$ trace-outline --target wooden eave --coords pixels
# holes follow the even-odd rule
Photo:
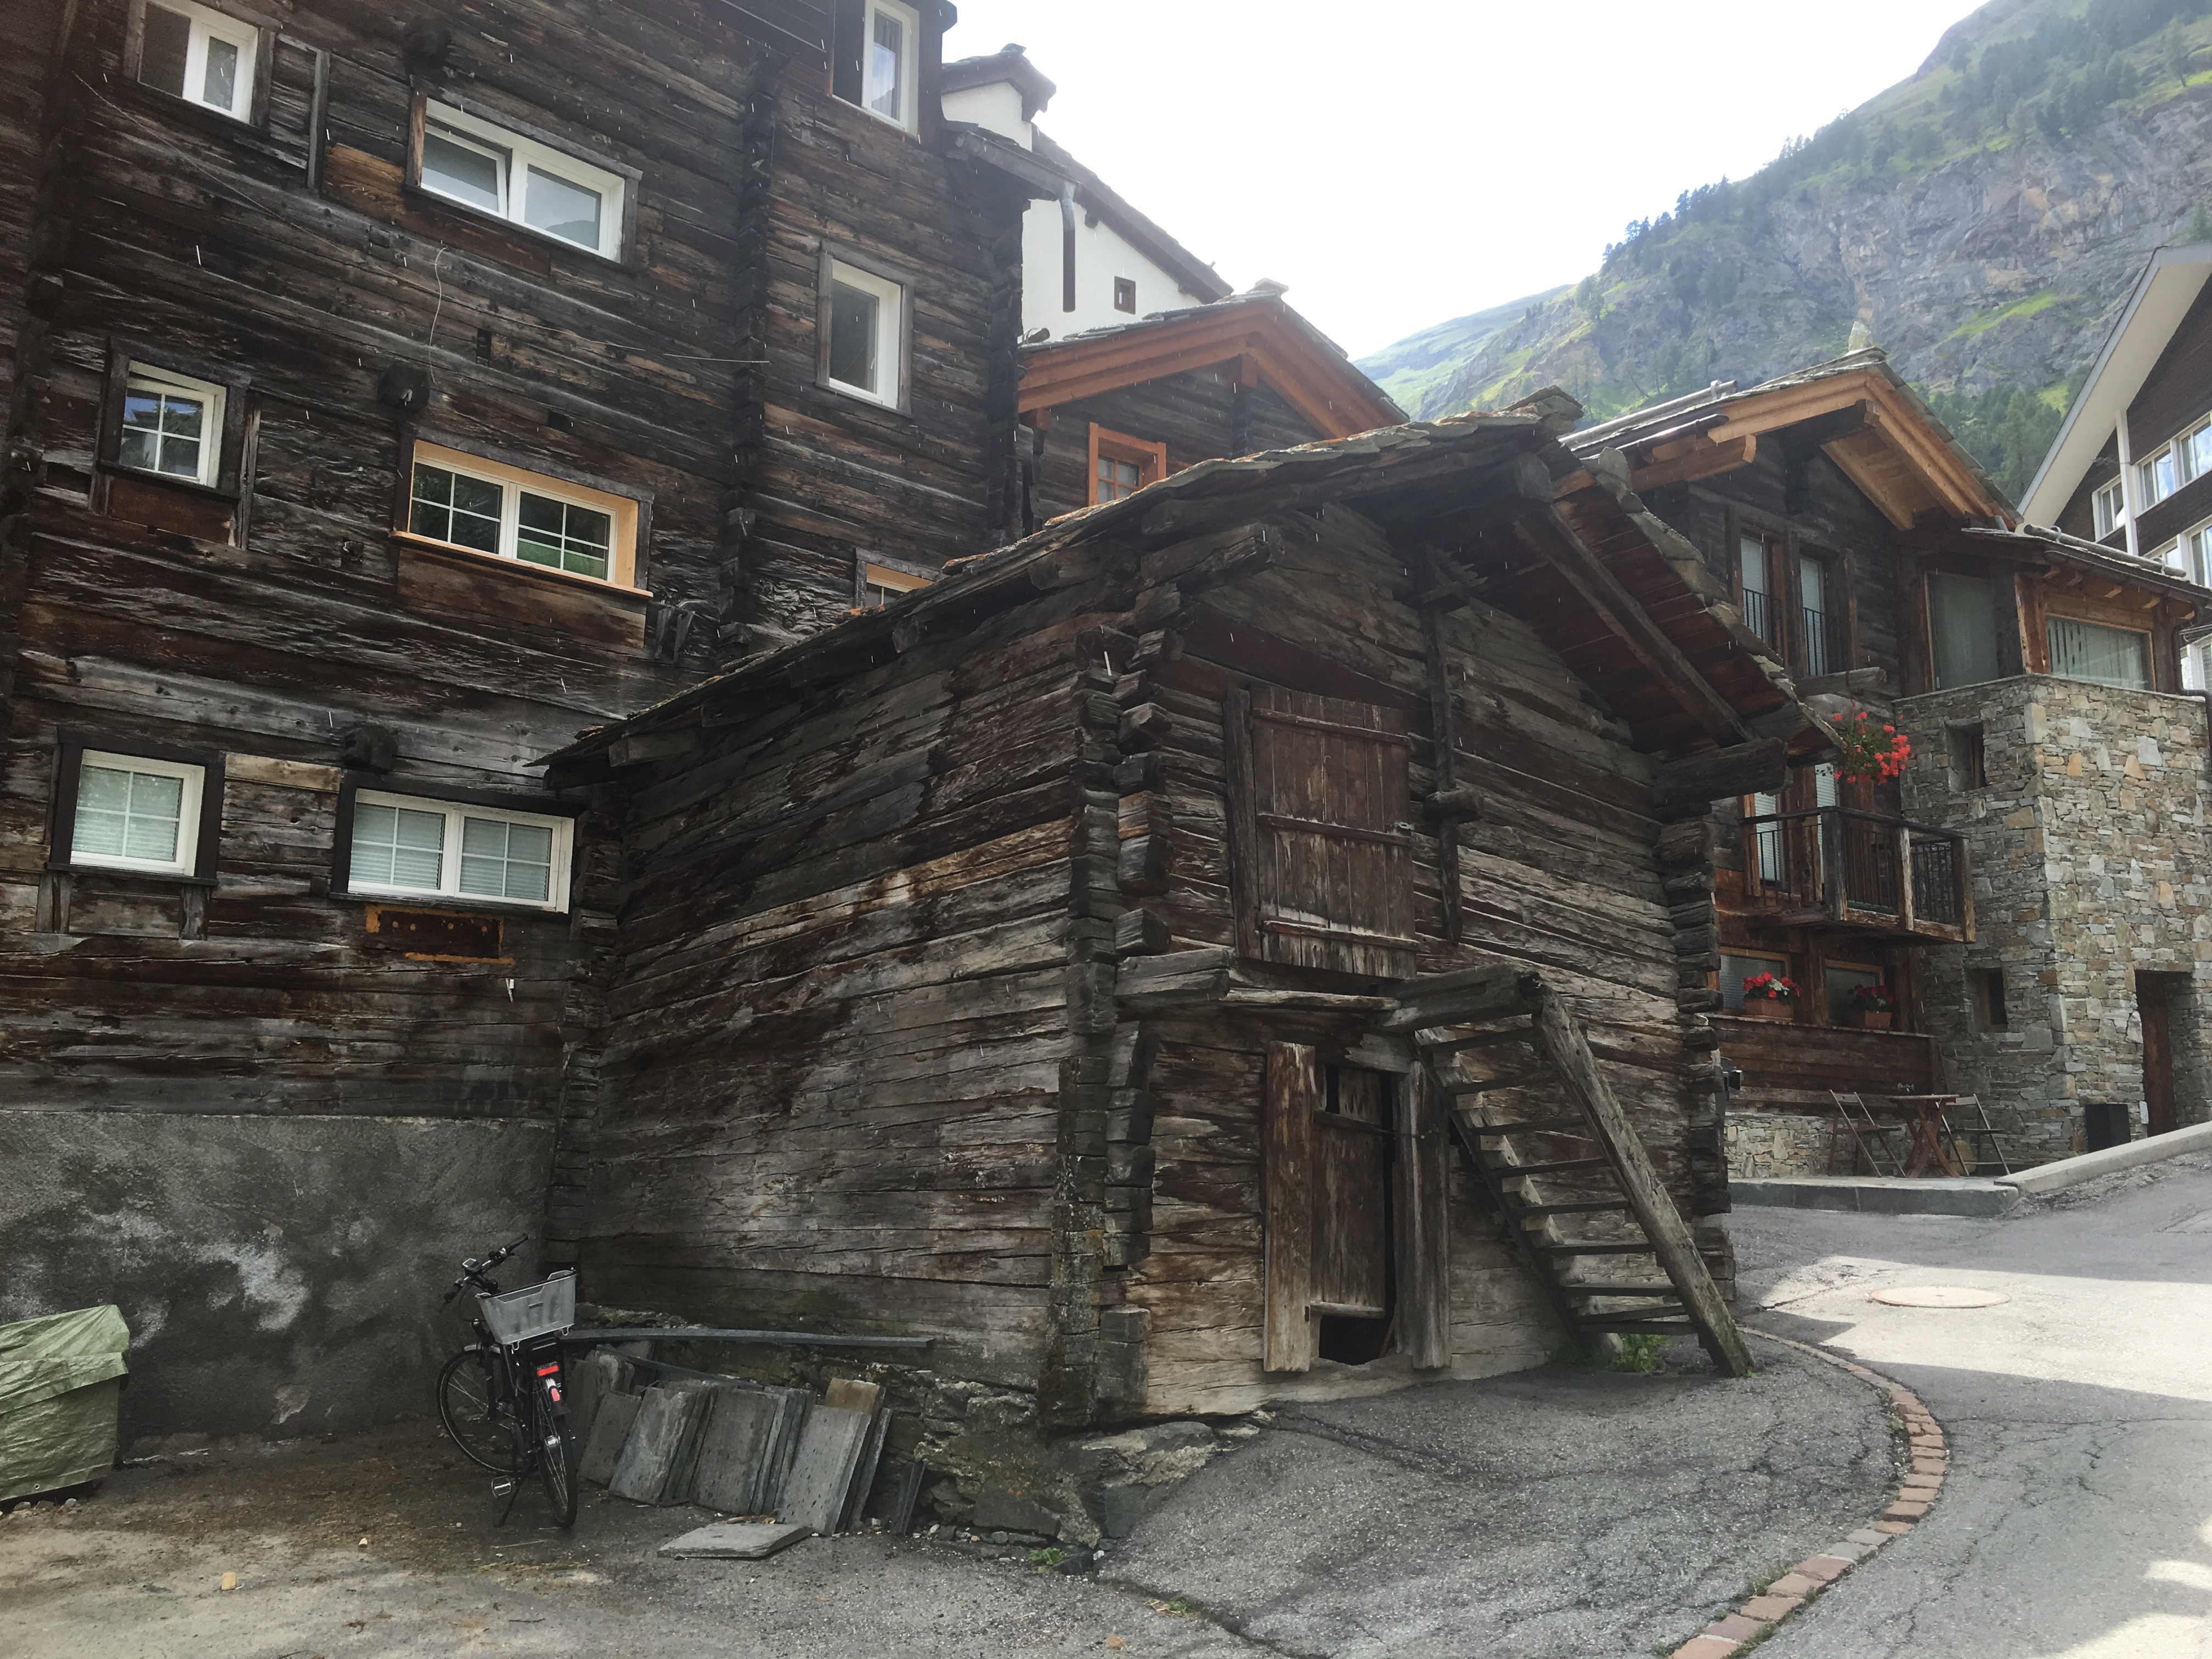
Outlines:
[[[1105,331],[1031,348],[1024,354],[1018,409],[1025,416],[1094,395],[1226,362],[1237,362],[1241,372],[1274,390],[1323,438],[1340,438],[1403,422],[1405,416],[1355,367],[1324,345],[1277,300],[1224,301]]]
[[[921,641],[957,635],[991,613],[1082,583],[1130,579],[1147,547],[1176,544],[1212,531],[1339,503],[1377,520],[1411,548],[1426,526],[1460,526],[1458,545],[1441,550],[1479,586],[1480,598],[1528,621],[1629,725],[1642,748],[1672,753],[1778,736],[1802,752],[1826,745],[1826,728],[1799,705],[1785,678],[1737,619],[1692,548],[1644,508],[1621,481],[1579,472],[1580,486],[1553,501],[1548,473],[1572,473],[1572,463],[1530,415],[1465,418],[1449,426],[1407,424],[1247,458],[1204,461],[1117,501],[1069,514],[1017,544],[949,566],[945,578],[802,641],[742,663],[625,720],[591,729],[544,761],[557,782],[604,776],[607,753],[619,743],[713,720],[716,708],[749,696],[767,701],[876,667]],[[1482,528],[1475,508],[1492,494],[1510,496]]]
[[[1981,520],[2012,524],[2016,516],[1887,374],[1868,367],[1736,395],[1725,404],[1726,418],[1703,434],[1703,441],[1717,448],[1764,435],[1863,404],[1867,407],[1860,429],[1822,445],[1823,451],[1899,529],[1911,529],[1923,514],[1933,511],[1958,521]]]

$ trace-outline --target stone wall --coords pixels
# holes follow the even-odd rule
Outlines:
[[[1726,1154],[1731,1178],[1773,1179],[1847,1172],[1840,1167],[1832,1172],[1830,1160],[1838,1121],[1833,1115],[1729,1110],[1726,1117]]]
[[[2212,957],[2212,830],[2207,825],[2207,711],[2203,700],[2037,675],[1900,699],[1895,710],[1916,750],[1903,781],[1906,816],[1966,833],[1977,921],[1972,944],[1929,948],[1923,961],[1924,1023],[1938,1041],[1951,1089],[2020,1113],[2030,1154],[2041,1161],[2082,1148],[2082,1103],[2112,1101],[2136,1108],[2142,1098],[2142,1052],[2135,975],[2146,973],[2194,976],[2172,997],[2176,1088],[2180,1121],[2202,1121],[2208,1109],[2198,1032],[2207,985],[2198,966]],[[1948,729],[1978,720],[1983,727],[1986,783],[1976,788],[1953,776]],[[2001,1029],[1986,1018],[1981,975],[2002,970],[2007,1019]]]

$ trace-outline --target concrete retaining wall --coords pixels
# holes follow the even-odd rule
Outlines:
[[[119,1304],[133,1335],[121,1414],[123,1443],[187,1432],[288,1436],[352,1429],[429,1411],[436,1368],[463,1338],[461,1323],[438,1304],[462,1257],[540,1231],[554,1134],[550,1124],[525,1121],[222,1115],[0,1110],[1,1322],[111,1302]],[[527,1282],[535,1249],[514,1261],[512,1284]]]

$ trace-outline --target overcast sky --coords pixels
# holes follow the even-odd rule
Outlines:
[[[1039,125],[1239,289],[1264,276],[1289,283],[1289,301],[1356,356],[1435,323],[1580,277],[1629,220],[1664,211],[1684,188],[1753,172],[1791,135],[1807,132],[1913,71],[1971,0],[1859,0],[1848,9],[1786,0],[957,0],[960,21],[946,40],[946,58],[985,54],[1018,40],[1060,89]]]

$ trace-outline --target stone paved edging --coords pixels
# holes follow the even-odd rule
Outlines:
[[[1940,1493],[1948,1468],[1948,1448],[1940,1425],[1911,1390],[1868,1368],[1812,1346],[1745,1328],[1746,1334],[1784,1346],[1844,1370],[1882,1394],[1909,1431],[1911,1455],[1910,1468],[1893,1500],[1870,1525],[1798,1563],[1764,1590],[1672,1652],[1672,1659],[1724,1659],[1798,1610],[1810,1597],[1829,1586],[1923,1518]]]

